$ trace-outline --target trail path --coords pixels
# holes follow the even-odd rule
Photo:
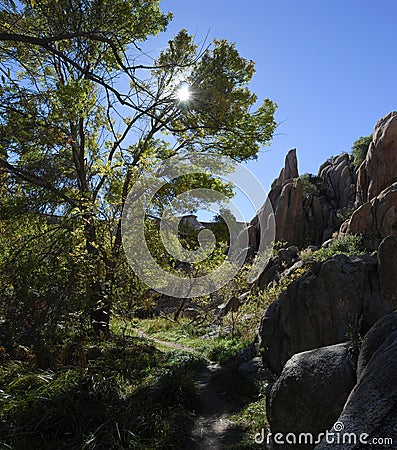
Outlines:
[[[199,374],[197,380],[199,388],[200,407],[198,413],[191,435],[183,448],[186,450],[204,450],[229,449],[241,440],[241,432],[232,426],[234,425],[227,418],[229,412],[230,414],[231,407],[224,394],[219,387],[222,384],[219,379],[215,384],[215,378],[221,376],[221,367],[213,361],[207,360],[207,365],[203,371]],[[195,353],[199,353],[196,349],[180,344],[161,340],[153,337],[139,330],[135,330],[139,336],[159,344],[173,348]]]

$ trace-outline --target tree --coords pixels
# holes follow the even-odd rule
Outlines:
[[[120,219],[128,192],[136,177],[146,169],[166,157],[189,151],[221,153],[242,161],[256,157],[260,145],[269,143],[275,129],[274,114],[276,105],[267,99],[253,112],[257,98],[247,87],[254,73],[254,63],[241,57],[233,45],[224,40],[215,40],[212,46],[200,51],[185,29],[178,33],[154,63],[141,48],[142,42],[164,30],[172,15],[160,12],[159,1],[128,0],[43,0],[14,2],[6,0],[0,11],[0,70],[1,74],[0,167],[15,200],[19,200],[26,210],[53,215],[57,214],[64,220],[72,220],[71,234],[81,230],[87,264],[91,267],[87,289],[87,306],[92,312],[99,304],[108,313],[114,293],[117,268],[121,258],[121,228]],[[157,204],[157,209],[168,199],[188,186],[214,187],[214,181],[210,175],[177,179],[166,188]],[[192,95],[189,101],[180,103],[174,94],[181,82],[189,84]],[[217,189],[229,189],[218,184]]]
[[[365,159],[368,151],[369,146],[372,141],[373,135],[372,137],[372,133],[370,136],[363,136],[357,139],[353,144],[352,149],[353,163],[356,168],[358,168]]]

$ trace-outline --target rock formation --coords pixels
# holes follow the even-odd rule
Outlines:
[[[276,226],[276,241],[286,241],[292,245],[299,244],[304,233],[305,229],[305,219],[302,200],[302,185],[298,175],[298,168],[297,163],[296,150],[294,149],[289,151],[285,159],[285,166],[281,171],[279,176],[272,184],[271,190],[269,194],[269,198],[274,210]]]
[[[365,160],[358,169],[358,176],[356,192],[356,209],[347,224],[340,230],[344,233],[357,234],[364,234],[367,248],[371,250],[375,250],[383,238],[391,234],[397,234],[397,112],[392,112],[380,120],[375,127],[373,137]]]
[[[319,450],[324,449],[347,450],[353,448],[394,448],[397,441],[397,336],[397,310],[378,321],[367,334],[362,344],[358,362],[357,375],[357,383],[351,393],[337,421],[343,424],[343,433],[353,433],[357,438],[365,433],[368,445],[353,446],[349,444],[338,443],[331,444],[324,441],[315,448]],[[392,439],[392,442],[384,446],[373,446],[369,444],[373,438],[385,438]]]
[[[397,235],[397,182],[392,184],[385,189],[377,196],[370,201],[365,203],[355,210],[344,231],[348,234],[363,234],[366,246],[371,251],[376,249],[383,238],[391,234]]]
[[[296,149],[288,151],[285,161],[285,165],[279,176],[272,184],[269,194],[269,198],[274,210],[276,227],[276,236],[275,241],[284,241],[291,245],[296,245],[301,248],[309,244],[320,244],[331,237],[334,232],[338,230],[343,221],[343,217],[354,204],[355,199],[356,175],[349,154],[342,154],[324,163],[320,168],[315,185],[309,180],[303,185],[303,177],[299,177]],[[250,245],[254,251],[258,250],[260,233],[258,221],[258,217],[254,217],[250,224],[250,228],[256,231],[250,238]],[[309,187],[309,193],[305,191]]]
[[[386,188],[397,181],[397,112],[394,111],[379,120],[375,127],[373,134],[373,140],[369,147],[365,160],[358,169],[357,195],[357,203],[360,204],[370,201],[377,196]]]
[[[348,397],[356,382],[356,368],[357,358],[354,354],[351,343],[344,343],[295,354],[286,364],[281,375],[272,388],[268,401],[268,414],[269,422],[273,434],[278,433],[288,434],[293,433],[297,436],[301,433],[305,433],[309,430],[315,436],[327,429],[332,427],[336,421]],[[313,445],[294,445],[295,449],[313,448]],[[293,448],[289,445],[273,445],[275,449]],[[299,411],[299,414],[291,414],[291,411]]]
[[[367,250],[376,251],[376,256],[349,257],[345,255],[336,255],[322,262],[311,261],[309,269],[292,283],[264,312],[259,331],[259,345],[264,367],[278,377],[268,395],[268,415],[272,433],[323,433],[337,421],[343,423],[345,433],[368,434],[368,440],[374,437],[390,437],[397,443],[397,185],[397,111],[386,116],[377,123],[366,158],[356,172],[349,155],[343,154],[329,160],[321,166],[317,176],[299,176],[295,150],[289,153],[279,177],[274,181],[269,197],[274,209],[276,225],[276,238],[300,247],[323,244],[337,232],[341,235],[350,234],[362,234]],[[296,253],[286,260],[287,250],[282,249],[270,261],[255,286],[260,288],[303,265]],[[331,444],[323,440],[315,449],[376,448],[369,445]],[[315,448],[315,443],[304,446],[275,446],[272,448]],[[258,238],[258,225],[254,218],[250,225]],[[358,353],[358,364],[355,370],[355,357]]]
[[[354,327],[360,327],[363,334],[380,318],[397,308],[394,300],[382,298],[376,259],[368,256],[361,258],[350,258],[344,255],[337,255],[293,282],[265,312],[259,332],[264,363],[276,374],[280,374],[285,363],[293,354],[325,346],[345,342]]]

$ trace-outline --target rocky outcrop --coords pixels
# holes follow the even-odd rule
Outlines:
[[[379,120],[375,127],[373,135],[373,140],[369,147],[365,160],[360,167],[358,171],[357,194],[356,200],[358,204],[364,203],[370,201],[379,195],[386,188],[397,181],[397,112],[394,111]]]
[[[293,355],[300,352],[347,341],[352,329],[359,328],[362,335],[380,318],[397,308],[395,299],[382,297],[376,259],[370,256],[350,258],[344,255],[338,255],[314,268],[292,283],[266,310],[260,326],[260,343],[264,362],[274,373],[279,374],[288,359]],[[396,260],[396,254],[392,261]]]
[[[301,248],[311,244],[328,246],[327,241],[337,231],[341,234],[361,234],[368,250],[377,250],[377,256],[349,257],[345,255],[337,255],[323,262],[303,261],[298,258],[283,259],[284,254],[280,252],[269,261],[267,267],[258,280],[258,287],[264,287],[270,280],[277,280],[304,264],[310,267],[302,276],[294,281],[265,311],[259,330],[259,344],[264,368],[279,376],[268,397],[268,412],[272,435],[279,433],[323,433],[338,420],[346,433],[367,434],[369,442],[373,437],[390,437],[397,443],[397,181],[397,111],[382,118],[376,126],[366,159],[357,171],[353,168],[351,156],[343,154],[329,160],[321,166],[317,175],[299,176],[295,150],[287,155],[284,168],[273,184],[269,197],[275,211],[276,233],[277,239],[286,241]],[[379,448],[365,444],[354,446],[340,442],[333,444],[324,441],[315,448],[324,449]],[[284,448],[313,448],[314,446],[289,445]],[[354,357],[359,351],[357,372],[354,368]],[[252,222],[252,228],[257,232],[256,223]]]
[[[344,444],[340,437],[338,443],[328,443],[324,440],[315,449],[324,449],[347,450],[353,448],[367,449],[384,447],[369,445],[373,438],[388,438],[393,440],[385,448],[394,448],[397,440],[397,311],[379,320],[367,334],[363,342],[359,356],[357,372],[357,383],[350,395],[337,421],[343,424],[343,433],[353,433],[357,438],[365,433],[368,444],[362,444],[356,447],[349,444]]]
[[[275,241],[285,241],[292,245],[300,245],[305,232],[305,226],[306,226],[302,200],[303,196],[302,184],[298,176],[298,168],[297,163],[296,150],[292,149],[288,153],[285,159],[285,166],[281,171],[279,176],[272,184],[269,198],[274,210],[276,226],[276,234]]]
[[[295,149],[288,151],[285,161],[285,165],[279,176],[272,184],[269,194],[269,198],[274,210],[276,233],[275,241],[283,241],[302,248],[310,244],[320,244],[331,237],[334,232],[338,230],[343,221],[343,217],[354,204],[356,175],[349,154],[343,154],[329,160],[321,166],[317,177],[312,176],[315,180],[315,186],[306,174],[305,185],[298,173],[298,165]],[[258,250],[260,233],[258,216],[250,222],[250,246],[254,251]]]
[[[355,211],[347,225],[345,233],[350,234],[363,234],[365,243],[368,250],[375,250],[383,238],[391,234],[397,235],[397,182],[392,184],[382,191],[377,197],[373,198],[370,202],[366,202]]]
[[[286,364],[279,378],[273,386],[268,401],[267,414],[272,434],[281,433],[285,436],[289,433],[293,433],[297,436],[301,433],[311,432],[315,436],[331,427],[337,419],[356,381],[356,366],[357,358],[352,351],[352,343],[345,343],[332,346],[324,347],[294,355]],[[282,449],[291,449],[291,445],[277,445],[273,444],[273,448]],[[313,448],[313,445],[296,445],[292,448],[300,449]],[[298,415],[290,413],[299,411]]]

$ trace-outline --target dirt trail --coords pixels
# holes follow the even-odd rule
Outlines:
[[[150,335],[138,329],[134,329],[135,333],[136,332],[138,337],[147,339],[152,341],[158,344],[166,346],[177,349],[183,350],[188,352],[200,354],[198,353],[201,353],[197,350],[191,347],[186,346],[182,344],[163,340],[153,337]]]
[[[186,450],[206,450],[229,449],[241,440],[241,432],[232,426],[234,425],[227,418],[228,413],[230,413],[230,404],[226,399],[224,394],[219,388],[220,382],[215,383],[215,377],[219,377],[221,368],[217,363],[207,360],[208,363],[204,370],[200,373],[197,380],[199,388],[200,407],[198,413],[191,435],[183,448]],[[156,343],[178,349],[184,350],[189,352],[198,353],[197,350],[180,344],[161,340],[153,337],[137,329],[136,331],[139,337],[143,337]]]
[[[219,388],[220,383],[215,383],[214,378],[219,376],[220,366],[216,363],[210,361],[206,368],[200,374],[198,380],[201,406],[191,436],[185,446],[185,450],[229,449],[241,440],[241,432],[232,426],[234,425],[226,418],[230,412],[230,405],[222,392]]]

